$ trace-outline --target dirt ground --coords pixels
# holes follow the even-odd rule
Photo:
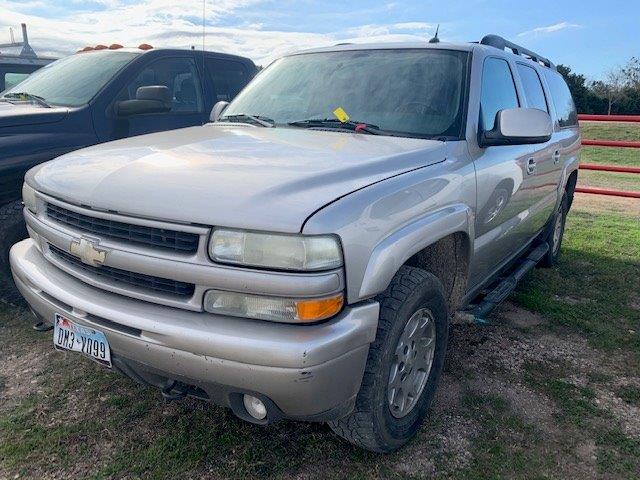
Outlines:
[[[619,395],[620,388],[632,386],[640,390],[637,360],[627,353],[612,354],[593,349],[583,337],[572,332],[549,331],[545,318],[507,302],[492,316],[490,325],[456,325],[453,329],[446,371],[429,421],[416,440],[397,454],[378,458],[364,455],[364,464],[355,470],[360,474],[422,478],[434,476],[452,477],[498,473],[498,477],[519,476],[518,468],[509,463],[514,459],[535,465],[539,473],[557,478],[598,478],[597,434],[604,423],[608,428],[614,425],[628,438],[640,439],[640,406],[623,401]],[[313,435],[316,442],[329,442],[331,450],[343,451],[352,449],[334,438],[326,426],[285,423],[265,429],[243,424],[221,409],[190,400],[180,403],[165,403],[155,391],[139,387],[73,355],[54,352],[48,339],[39,334],[22,331],[22,341],[10,342],[3,336],[0,358],[1,412],[13,411],[29,398],[39,399],[25,410],[45,428],[59,429],[66,425],[85,425],[86,431],[69,431],[62,442],[69,442],[73,465],[66,465],[63,458],[34,456],[34,464],[17,468],[0,464],[0,478],[85,478],[108,466],[116,451],[132,442],[144,441],[153,446],[165,429],[161,420],[197,410],[207,414],[219,432],[222,425],[231,424],[234,435],[257,433],[261,440],[283,435],[289,444]],[[279,472],[290,478],[323,478],[327,475],[340,477],[351,469],[347,458],[317,458],[314,453],[304,452],[313,460]],[[189,471],[194,478],[217,478],[228,471],[228,477],[236,477],[233,454],[229,454],[221,460],[197,462]],[[95,420],[114,416],[114,398],[136,403],[141,411],[130,421],[88,428]],[[584,399],[570,397],[583,389],[590,391],[588,415],[567,419],[563,404]],[[539,384],[550,380],[564,384],[571,395],[560,399]],[[115,478],[136,478],[136,474],[129,476],[120,471]],[[87,385],[87,379],[93,376],[97,385]],[[85,449],[85,455],[77,455],[79,447]],[[497,446],[505,452],[491,452]]]

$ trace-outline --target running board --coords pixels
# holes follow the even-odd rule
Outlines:
[[[486,294],[479,303],[468,309],[463,311],[463,313],[473,316],[476,323],[486,323],[485,319],[489,313],[508,297],[508,295],[514,291],[518,283],[528,272],[534,268],[549,250],[549,245],[545,242],[540,244],[529,252],[510,272],[508,276],[501,278],[493,290]]]

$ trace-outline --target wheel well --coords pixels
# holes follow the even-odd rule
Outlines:
[[[570,175],[567,180],[565,189],[567,193],[568,203],[569,208],[572,203],[577,182],[578,170],[574,170]]]
[[[469,269],[469,252],[470,244],[468,236],[462,232],[457,232],[441,239],[418,252],[408,259],[405,265],[421,268],[435,275],[441,282],[444,288],[450,312],[455,311],[460,305],[465,293]]]

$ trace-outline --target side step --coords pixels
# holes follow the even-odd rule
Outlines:
[[[495,287],[488,293],[484,297],[480,302],[464,312],[465,313],[474,317],[477,323],[486,323],[485,319],[487,315],[503,301],[507,298],[509,294],[515,290],[518,282],[531,270],[535,267],[548,251],[549,245],[545,242],[540,244],[529,252],[510,272],[508,276],[501,278]]]

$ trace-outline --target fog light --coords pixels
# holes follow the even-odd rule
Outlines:
[[[263,402],[259,399],[253,396],[244,394],[243,397],[243,402],[246,409],[249,414],[254,418],[258,420],[263,420],[267,415],[267,411],[266,407]]]

